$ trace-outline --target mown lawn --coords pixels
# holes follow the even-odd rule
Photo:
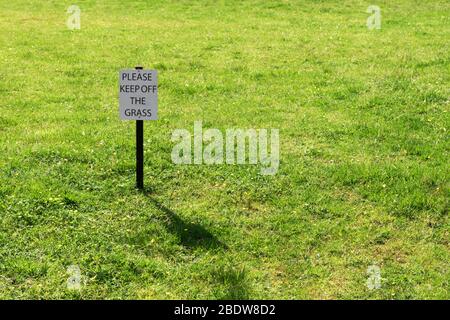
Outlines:
[[[236,299],[389,299],[450,298],[449,173],[450,3],[446,1],[195,1],[30,1],[8,0],[0,4],[0,298],[101,299]],[[192,129],[195,120],[210,128],[279,128],[282,160],[275,176],[262,176],[256,165],[174,165],[171,160],[171,132],[178,128]],[[145,193],[134,190],[134,123],[118,120],[118,71],[138,64],[159,70],[159,121],[145,122]],[[382,10],[382,30],[367,30],[368,5],[377,4]],[[81,8],[81,29],[72,31],[66,27],[67,9],[73,2]],[[83,282],[80,291],[67,289],[68,266],[79,265]],[[367,268],[374,264],[381,269],[381,288],[369,291]]]

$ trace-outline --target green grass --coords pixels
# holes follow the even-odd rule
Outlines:
[[[0,5],[0,298],[101,299],[225,299],[450,299],[449,186],[449,162],[450,6],[448,1],[234,1],[75,1],[81,8],[81,30],[71,31],[66,28],[67,9],[74,1],[1,1]],[[174,165],[171,160],[171,132],[178,127],[192,131],[196,119],[211,128],[280,128],[281,167],[275,176],[260,176],[258,166]],[[118,70],[139,65],[159,70],[159,120],[145,123],[145,193],[134,190],[134,123],[118,120]],[[382,9],[382,29],[370,31],[366,28],[367,6],[376,3]],[[83,282],[80,292],[66,288],[68,266],[79,265]],[[382,288],[370,291],[366,285],[368,266],[375,264],[381,268]]]

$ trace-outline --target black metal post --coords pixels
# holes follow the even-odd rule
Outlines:
[[[144,120],[136,120],[136,187],[141,190],[145,189],[144,188]],[[138,66],[134,69],[142,71],[143,67]]]

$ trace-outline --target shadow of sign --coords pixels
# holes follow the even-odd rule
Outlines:
[[[181,245],[189,249],[200,247],[208,249],[227,249],[227,246],[219,240],[209,231],[199,224],[184,221],[178,214],[165,206],[153,198],[149,198],[150,200],[157,209],[164,213],[167,218],[164,220],[166,229],[173,234],[179,239]]]

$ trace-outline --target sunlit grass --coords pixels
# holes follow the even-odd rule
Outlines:
[[[81,30],[69,31],[66,26],[68,1],[2,1],[0,9],[0,298],[143,298],[268,299],[356,298],[369,299],[450,298],[448,191],[448,146],[450,5],[445,1],[416,1],[376,2],[382,11],[382,29],[370,31],[366,28],[367,1],[305,1],[185,2],[139,1],[77,1],[81,9]],[[171,132],[178,127],[192,131],[196,119],[209,128],[280,128],[281,167],[275,176],[260,176],[259,166],[179,166],[171,163]],[[134,123],[119,121],[117,79],[119,70],[137,65],[159,69],[159,120],[145,122],[145,193],[134,190]],[[79,265],[83,282],[81,292],[67,290],[68,266]],[[366,285],[368,266],[379,265],[382,278],[381,289],[370,291]]]

